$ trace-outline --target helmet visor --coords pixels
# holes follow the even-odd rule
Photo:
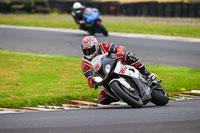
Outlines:
[[[93,54],[95,51],[95,46],[92,47],[88,49],[83,49],[83,51],[84,55],[88,56]]]
[[[75,11],[77,14],[81,13],[81,8],[77,8],[79,9],[75,9]]]

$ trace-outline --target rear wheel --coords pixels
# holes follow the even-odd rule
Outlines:
[[[143,106],[143,102],[139,96],[138,96],[137,92],[133,91],[135,92],[131,92],[120,84],[118,81],[113,81],[110,85],[114,93],[121,99],[129,105],[135,108],[141,108]]]
[[[158,106],[163,106],[167,104],[169,100],[169,98],[168,94],[165,89],[161,86],[160,85],[152,91],[151,95],[152,97],[151,102],[157,105]]]

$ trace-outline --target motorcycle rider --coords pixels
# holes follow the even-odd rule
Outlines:
[[[126,52],[126,48],[124,46],[120,46],[113,43],[104,42],[100,43],[98,43],[97,39],[93,36],[87,36],[83,38],[81,44],[81,48],[83,52],[84,56],[81,63],[82,70],[86,78],[87,78],[89,87],[94,88],[95,88],[95,86],[92,82],[92,77],[90,72],[92,67],[91,62],[92,59],[97,56],[103,54],[107,52],[110,53],[116,53],[115,56],[116,59],[122,59],[120,60],[124,63],[132,66],[139,70],[139,71],[142,75],[146,76],[152,80],[155,80],[157,76],[157,75],[148,71],[143,63],[131,52]],[[101,89],[100,93],[99,94],[99,100],[101,104],[109,104],[114,101],[105,91]]]
[[[75,2],[73,5],[71,13],[75,21],[79,26],[79,28],[84,30],[85,29],[86,29],[85,25],[86,23],[82,16],[87,9],[89,7],[86,7],[79,2]],[[94,8],[93,9],[98,11],[98,9]]]

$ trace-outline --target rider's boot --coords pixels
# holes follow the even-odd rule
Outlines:
[[[143,75],[144,75],[153,81],[154,80],[156,79],[157,75],[148,71],[144,64],[138,68],[139,72]]]
[[[103,90],[101,90],[99,94],[99,100],[101,104],[106,105],[107,105],[113,102],[116,102],[116,100],[112,98]]]

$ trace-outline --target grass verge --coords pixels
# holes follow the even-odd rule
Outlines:
[[[110,33],[111,32],[115,32],[136,33],[154,34],[163,35],[178,36],[189,37],[200,38],[200,26],[185,25],[159,24],[151,23],[133,22],[129,22],[109,21],[104,21],[103,23]],[[63,15],[30,15],[26,14],[22,15],[16,15],[12,14],[10,15],[0,14],[0,24],[11,25],[29,26],[44,27],[59,28],[63,28],[78,29],[78,27],[72,19],[69,19],[69,16],[67,17]]]
[[[98,90],[94,91],[94,90],[88,87],[86,79],[83,75],[80,66],[81,58],[75,57],[69,57],[54,55],[50,55],[34,54],[8,51],[0,50],[0,107],[20,108],[25,106],[50,105],[60,105],[64,103],[70,103],[69,99],[85,100],[90,101],[97,102],[96,98],[98,97]],[[176,92],[181,92],[181,87],[188,91],[194,89],[200,89],[200,70],[193,69],[181,67],[172,67],[164,66],[151,65],[147,66],[149,70],[157,74],[158,74],[158,78],[163,80],[162,86],[163,85],[169,93]]]

